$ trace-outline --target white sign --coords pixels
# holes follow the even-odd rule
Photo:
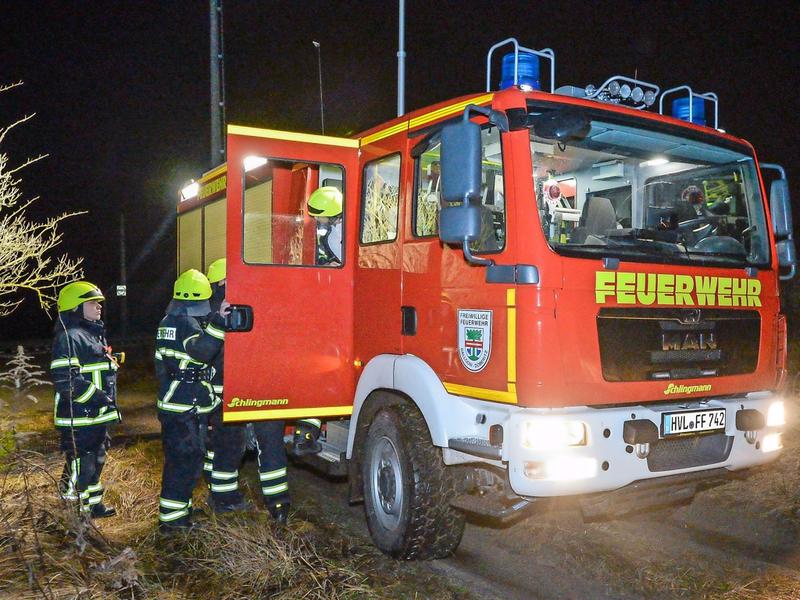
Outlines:
[[[126,296],[126,285],[117,285],[116,288],[116,295],[119,296]]]
[[[492,310],[458,310],[458,344],[459,356],[464,367],[473,373],[484,369],[490,358],[492,335]]]

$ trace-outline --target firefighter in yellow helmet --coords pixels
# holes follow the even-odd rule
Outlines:
[[[113,516],[117,512],[103,504],[103,486],[99,481],[106,459],[108,425],[119,421],[115,392],[117,363],[106,342],[104,325],[101,319],[103,295],[98,286],[86,281],[77,281],[67,285],[60,290],[57,301],[58,315],[55,325],[50,368],[55,391],[55,424],[61,435],[60,447],[67,457],[61,483],[61,490],[64,497],[78,502],[82,512],[96,518]]]
[[[252,507],[244,500],[239,489],[239,469],[245,448],[245,426],[236,424],[222,424],[218,411],[212,417],[211,451],[207,453],[205,469],[209,475],[212,507],[218,513],[248,510]],[[283,441],[284,421],[263,421],[253,423],[262,496],[266,507],[272,516],[280,523],[286,523],[290,505],[287,475],[287,458]],[[225,259],[220,259],[209,265],[208,276],[212,288],[211,307],[212,311],[224,301],[227,277]],[[223,391],[223,351],[213,361],[214,373],[212,384],[216,393],[221,399]]]
[[[158,383],[158,406],[164,456],[159,512],[159,527],[164,533],[191,526],[192,492],[202,471],[209,414],[218,409],[219,399],[215,396],[211,382],[212,372],[211,364],[223,345],[225,333],[225,316],[230,309],[224,300],[217,311],[209,316],[212,291],[207,276],[194,269],[189,269],[180,275],[174,285],[173,298],[167,308],[166,314],[159,324],[156,336],[155,366]]]
[[[308,214],[316,218],[318,223],[317,248],[316,265],[338,265],[342,263],[342,193],[336,186],[323,186],[314,191],[310,196],[307,202]]]

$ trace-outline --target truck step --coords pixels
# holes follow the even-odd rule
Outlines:
[[[536,503],[519,497],[509,505],[508,499],[490,495],[464,494],[456,497],[450,502],[451,506],[465,512],[491,519],[501,525],[525,516]]]
[[[502,446],[493,446],[487,438],[468,437],[466,438],[453,438],[449,439],[448,444],[449,448],[455,450],[476,456],[489,459],[500,460],[502,453]]]

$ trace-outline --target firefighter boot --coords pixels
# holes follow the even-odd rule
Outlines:
[[[269,512],[272,517],[278,524],[282,525],[286,525],[288,521],[288,516],[290,507],[290,503],[285,502],[283,503],[278,503],[272,506],[267,507]]]
[[[116,509],[112,507],[107,507],[101,502],[92,507],[91,512],[91,517],[95,519],[112,517],[116,515],[117,513]]]
[[[320,427],[304,422],[300,422],[295,426],[291,450],[291,454],[297,457],[319,453],[323,448],[318,440],[320,433]]]

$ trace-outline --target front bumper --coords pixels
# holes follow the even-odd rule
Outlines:
[[[739,470],[770,462],[780,454],[779,450],[766,451],[765,438],[782,430],[783,426],[766,426],[748,435],[736,429],[736,412],[746,409],[759,410],[766,418],[770,404],[781,399],[770,393],[760,392],[731,398],[687,401],[666,404],[597,408],[577,407],[555,410],[522,409],[512,412],[504,426],[505,432],[501,459],[507,462],[510,485],[514,492],[524,497],[547,497],[582,494],[615,490],[638,481],[717,469]],[[535,450],[524,447],[526,421],[541,418],[581,420],[586,425],[587,443],[583,446],[572,446],[556,450]],[[726,430],[712,434],[690,435],[666,440],[661,433],[662,413],[686,410],[700,410],[723,407],[726,411]],[[634,420],[649,420],[659,429],[659,440],[650,444],[648,456],[641,457],[643,449],[623,440],[624,422]]]

